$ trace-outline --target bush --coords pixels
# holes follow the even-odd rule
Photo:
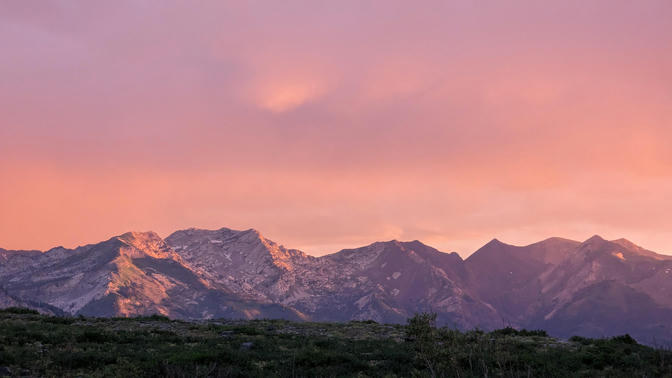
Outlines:
[[[569,342],[570,341],[574,343],[589,344],[593,341],[592,340],[586,337],[580,336],[573,336],[569,338]]]
[[[545,330],[530,330],[523,329],[519,330],[519,335],[522,336],[530,336],[545,337],[549,337],[549,336]]]
[[[417,313],[411,318],[407,319],[406,338],[409,341],[426,341],[430,339],[434,339],[436,335],[436,322],[437,314],[424,312],[425,313]]]
[[[39,315],[39,313],[37,310],[21,307],[8,307],[0,310],[0,312],[4,313],[19,314],[26,314]]]
[[[518,330],[512,327],[508,326],[508,327],[492,331],[490,334],[494,336],[529,336],[548,337],[547,331],[541,330],[530,330],[522,329]]]
[[[637,345],[638,343],[637,341],[628,334],[617,336],[611,338],[612,341],[631,345]]]
[[[163,315],[157,314],[151,314],[153,315],[145,316],[140,316],[129,319],[151,321],[170,322],[172,320],[168,317]]]
[[[406,334],[406,341],[411,343],[416,353],[416,359],[428,369],[432,376],[436,376],[436,368],[438,361],[439,352],[439,347],[437,338],[438,334],[436,327],[436,322],[437,314],[424,312],[414,316],[407,321]]]
[[[501,329],[495,330],[491,332],[489,332],[493,335],[500,335],[504,336],[513,335],[517,335],[518,333],[519,332],[515,329],[509,326],[508,327]]]
[[[77,342],[84,343],[98,343],[113,342],[117,340],[116,336],[110,333],[103,331],[95,329],[87,329],[81,334],[76,337]]]
[[[379,324],[377,321],[370,319],[366,320],[351,320],[350,323],[357,324]]]
[[[74,323],[75,319],[70,317],[48,317],[43,320],[45,323],[56,324],[68,325]]]

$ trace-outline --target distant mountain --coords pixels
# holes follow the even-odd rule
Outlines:
[[[580,335],[588,337],[608,337],[629,333],[641,341],[651,343],[662,342],[669,343],[672,339],[672,309],[662,306],[654,301],[650,296],[616,280],[604,280],[589,285],[576,292],[569,301],[553,309],[552,315],[547,316],[532,324],[545,329],[550,333],[562,337],[569,337],[573,335]]]
[[[494,306],[506,322],[517,327],[542,328],[557,336],[568,337],[575,334],[590,336],[612,336],[628,332],[641,339],[652,341],[656,337],[672,341],[672,297],[672,257],[651,252],[623,239],[608,241],[598,236],[594,236],[582,243],[563,239],[553,238],[524,247],[511,246],[494,239],[465,260],[472,277],[471,282],[477,290],[481,299]]]
[[[437,312],[439,324],[463,329],[474,328],[490,329],[506,326],[546,329],[554,335],[565,337],[573,335],[602,336],[629,333],[642,341],[672,341],[672,257],[649,251],[624,239],[608,241],[596,236],[582,243],[555,237],[523,247],[506,244],[494,239],[463,261],[457,253],[443,253],[418,241],[406,242],[388,241],[317,257],[284,247],[264,237],[256,230],[239,231],[224,228],[217,230],[190,229],[178,231],[163,239],[151,232],[123,234],[100,243],[69,249],[58,247],[45,252],[0,250],[0,307],[25,306],[49,313],[80,314],[99,316],[131,316],[157,313],[182,319],[226,318],[279,318],[320,321],[375,320],[379,322],[403,322],[418,311]]]
[[[557,334],[568,335],[577,326],[568,320],[584,319],[585,325],[592,323],[593,333],[600,336],[609,336],[619,333],[618,329],[639,329],[638,334],[654,335],[659,332],[647,332],[643,331],[662,325],[672,326],[671,300],[668,295],[672,290],[672,257],[658,254],[648,251],[626,240],[608,241],[598,236],[594,236],[578,246],[575,251],[554,268],[541,276],[542,288],[540,309],[535,320],[538,325],[550,324]],[[659,336],[672,334],[661,329]]]
[[[371,319],[383,322],[403,322],[417,310],[437,311],[442,322],[461,327],[491,327],[503,323],[493,308],[470,295],[465,280],[467,275],[462,259],[455,253],[450,254],[442,253],[417,241],[406,243],[395,241],[377,243],[357,249],[340,251],[334,254],[316,258],[297,250],[289,250],[261,236],[256,230],[238,231],[223,229],[213,231],[191,229],[177,232],[166,238],[166,242],[203,277],[214,286],[219,286],[244,297],[291,306],[314,320],[346,321],[352,319]]]
[[[318,318],[326,320],[371,319],[381,322],[400,322],[420,311],[432,311],[437,313],[439,323],[461,328],[479,327],[484,328],[496,327],[502,324],[500,317],[490,305],[479,300],[469,287],[464,263],[457,253],[445,254],[416,241],[410,242],[388,241],[375,243],[362,248],[345,250],[316,259],[312,266],[302,272],[304,287],[303,291],[310,295],[290,303],[314,314]]]
[[[526,319],[535,312],[542,289],[540,278],[544,273],[552,270],[573,252],[581,243],[559,238],[552,238],[524,247],[520,247],[506,244],[495,239],[485,245],[467,258],[465,265],[470,274],[470,282],[482,300],[496,307],[506,324],[518,325],[524,324]]]
[[[279,302],[285,295],[292,283],[287,281],[287,274],[317,259],[297,250],[289,250],[263,237],[255,230],[238,231],[223,228],[215,231],[194,229],[177,231],[166,238],[166,243],[171,246],[182,259],[209,284],[232,292],[245,298]]]
[[[157,313],[179,318],[246,317],[250,314],[266,313],[273,316],[300,319],[301,315],[280,305],[269,303],[260,303],[242,298],[220,288],[215,288],[195,273],[193,269],[155,233],[127,233],[104,242],[69,250],[60,248],[48,251],[36,257],[21,271],[1,276],[0,283],[9,292],[19,297],[47,303],[61,309],[66,313],[96,316],[122,316],[145,315]]]

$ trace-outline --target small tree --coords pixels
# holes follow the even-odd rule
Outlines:
[[[424,312],[422,313],[416,313],[413,317],[408,319],[406,330],[406,341],[412,343],[416,353],[416,357],[424,363],[429,370],[432,377],[436,377],[436,367],[439,355],[438,340],[438,332],[436,328],[436,323],[437,313],[432,313]]]

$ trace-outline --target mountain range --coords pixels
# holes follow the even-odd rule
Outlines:
[[[160,314],[180,319],[243,318],[281,318],[294,320],[327,321],[371,320],[400,324],[417,312],[429,311],[437,313],[437,323],[459,329],[512,327],[545,330],[557,337],[581,336],[600,337],[627,333],[644,343],[672,343],[672,257],[647,250],[624,239],[609,241],[595,235],[583,243],[555,237],[520,248],[494,239],[464,260],[456,253],[445,253],[419,242],[388,241],[317,257],[284,247],[264,237],[256,230],[237,231],[229,229],[206,230],[192,229],[178,231],[163,239],[153,232],[130,232],[99,243],[71,249],[59,247],[44,251],[15,251],[0,249],[0,307],[23,306],[54,315],[125,316]]]

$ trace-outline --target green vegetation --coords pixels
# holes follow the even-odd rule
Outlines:
[[[292,376],[429,377],[433,376],[460,377],[482,376],[497,377],[597,377],[630,376],[649,377],[672,376],[672,352],[640,345],[627,335],[609,339],[591,339],[576,337],[566,342],[550,338],[542,331],[527,331],[508,328],[487,333],[477,330],[465,332],[434,327],[434,314],[419,314],[404,325],[385,325],[370,321],[342,323],[298,323],[279,320],[224,320],[197,322],[174,321],[161,316],[110,319],[75,317],[69,318],[51,317],[20,309],[0,310],[0,375],[41,376],[166,376],[170,377],[243,376],[263,377]]]
[[[19,307],[8,307],[1,310],[0,311],[1,312],[5,313],[18,314],[31,314],[38,315],[39,313],[37,310]]]

